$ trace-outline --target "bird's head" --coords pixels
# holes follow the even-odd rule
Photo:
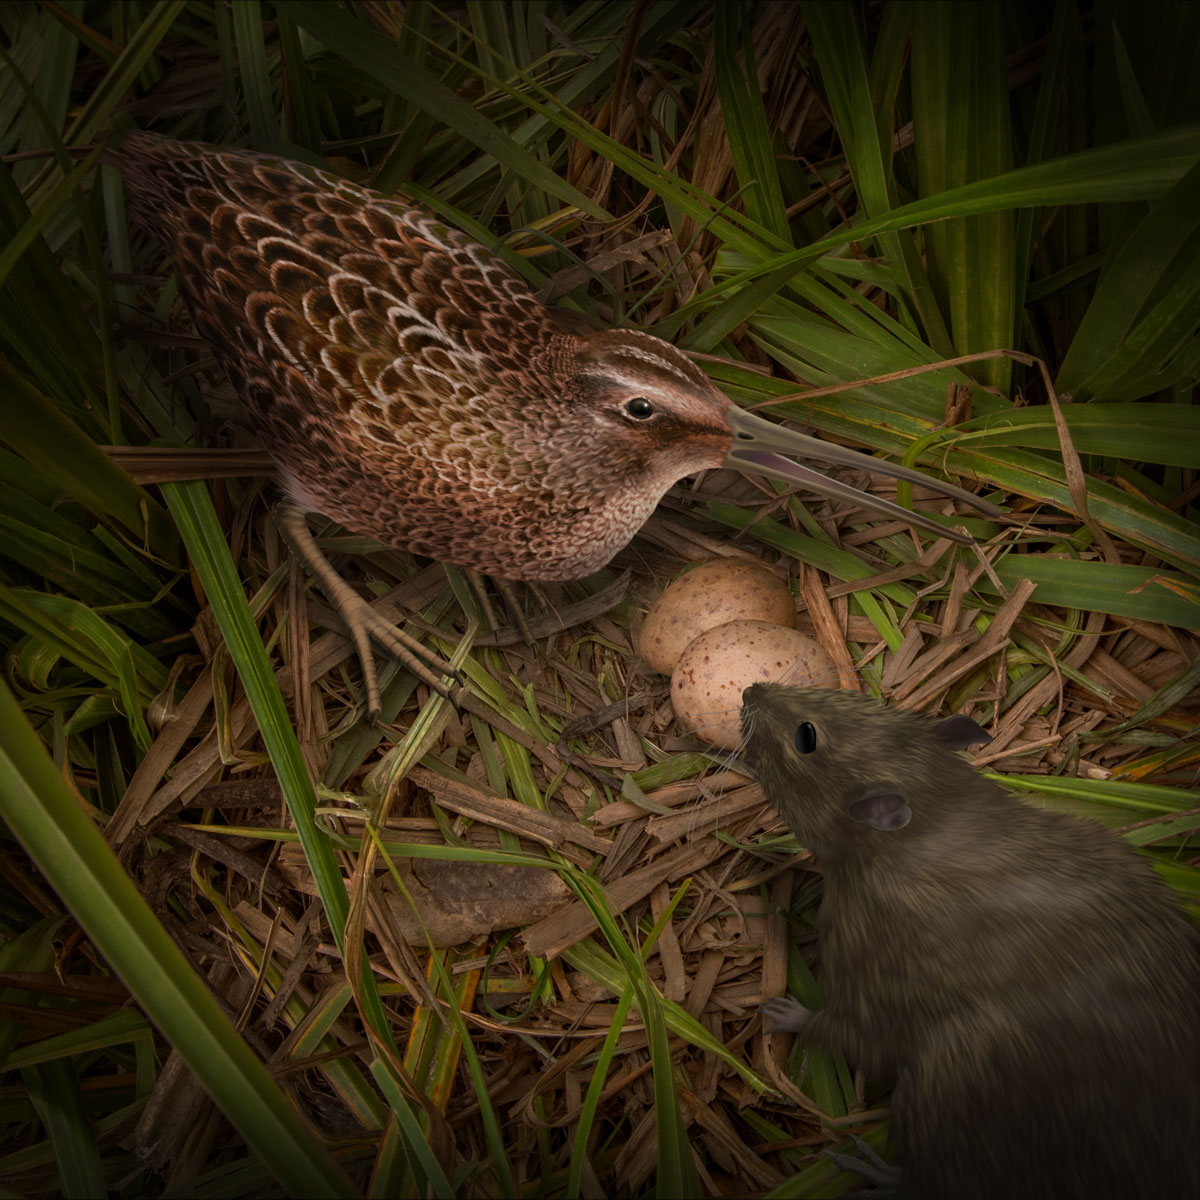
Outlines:
[[[661,339],[632,330],[604,330],[575,339],[565,367],[571,426],[576,440],[571,469],[590,474],[599,468],[621,482],[643,484],[659,498],[677,480],[704,469],[726,467],[774,478],[823,496],[844,499],[967,544],[971,536],[833,479],[792,460],[814,459],[919,483],[967,503],[994,517],[1000,512],[969,492],[907,468],[794,432],[734,406],[684,353]]]
[[[724,464],[733,436],[726,418],[729,402],[698,367],[675,347],[651,335],[629,330],[603,330],[578,339],[570,365],[572,417],[580,432],[593,431],[604,454],[623,474],[662,481],[663,491],[683,476]]]

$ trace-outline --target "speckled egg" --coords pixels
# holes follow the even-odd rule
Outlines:
[[[689,731],[720,749],[736,749],[740,739],[741,694],[744,688],[758,681],[782,682],[792,686],[838,687],[838,675],[832,659],[815,640],[793,629],[758,620],[738,620],[706,630],[690,642],[675,667],[671,682],[671,696],[675,713]]]
[[[703,631],[734,621],[745,620],[767,622],[792,628],[796,621],[795,605],[789,587],[764,564],[745,559],[717,558],[700,563],[670,584],[651,607],[645,619],[639,640],[639,651],[649,665],[664,674],[671,674],[688,644]]]

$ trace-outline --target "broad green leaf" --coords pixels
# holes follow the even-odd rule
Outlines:
[[[1087,611],[1096,611],[1133,619],[1166,624],[1200,631],[1200,582],[1167,569],[1038,555],[1011,555],[997,560],[995,568],[1000,580],[1009,588],[1025,578],[1038,585],[1033,597],[1037,603]],[[981,580],[978,586],[987,591],[988,585]]]
[[[1063,406],[1063,415],[1076,450],[1082,454],[1095,454],[1137,462],[1200,468],[1200,407],[1150,403],[1112,404],[1098,402]],[[978,428],[954,433],[955,445],[977,444],[982,448],[1013,446],[1029,449],[1058,449],[1059,438],[1051,410],[1027,407],[989,414],[986,418],[971,423]]]
[[[1194,292],[1186,287],[1171,297],[1169,287],[1200,272],[1200,166],[1196,166],[1175,184],[1150,210],[1106,265],[1087,312],[1058,371],[1056,385],[1060,390],[1076,392],[1083,399],[1096,394],[1103,398],[1103,387],[1129,365],[1131,347],[1126,343],[1138,323],[1148,316],[1157,294],[1177,309],[1190,304],[1189,310],[1180,313],[1184,333],[1194,330],[1197,318]]]

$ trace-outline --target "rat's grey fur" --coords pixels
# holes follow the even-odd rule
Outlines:
[[[818,926],[826,1006],[806,1023],[802,1037],[838,1049],[876,1078],[894,1078],[893,1116],[903,1160],[903,1191],[925,1199],[1200,1197],[1200,934],[1146,861],[1097,824],[1027,806],[985,779],[939,742],[936,720],[878,704],[858,694],[758,684],[746,689],[743,724],[748,740],[747,757],[768,797],[803,844],[819,857],[826,875]],[[906,827],[884,832],[848,815],[856,798],[875,792],[900,792],[913,809]],[[817,728],[816,750],[802,756],[795,747],[795,730],[805,720]]]

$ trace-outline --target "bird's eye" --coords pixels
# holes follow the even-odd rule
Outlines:
[[[645,420],[652,416],[656,410],[650,401],[643,397],[637,397],[628,401],[625,406],[625,410],[628,415],[639,420]]]
[[[805,755],[811,753],[816,749],[817,739],[815,727],[809,722],[803,722],[797,728],[794,739],[796,748],[799,753]]]

